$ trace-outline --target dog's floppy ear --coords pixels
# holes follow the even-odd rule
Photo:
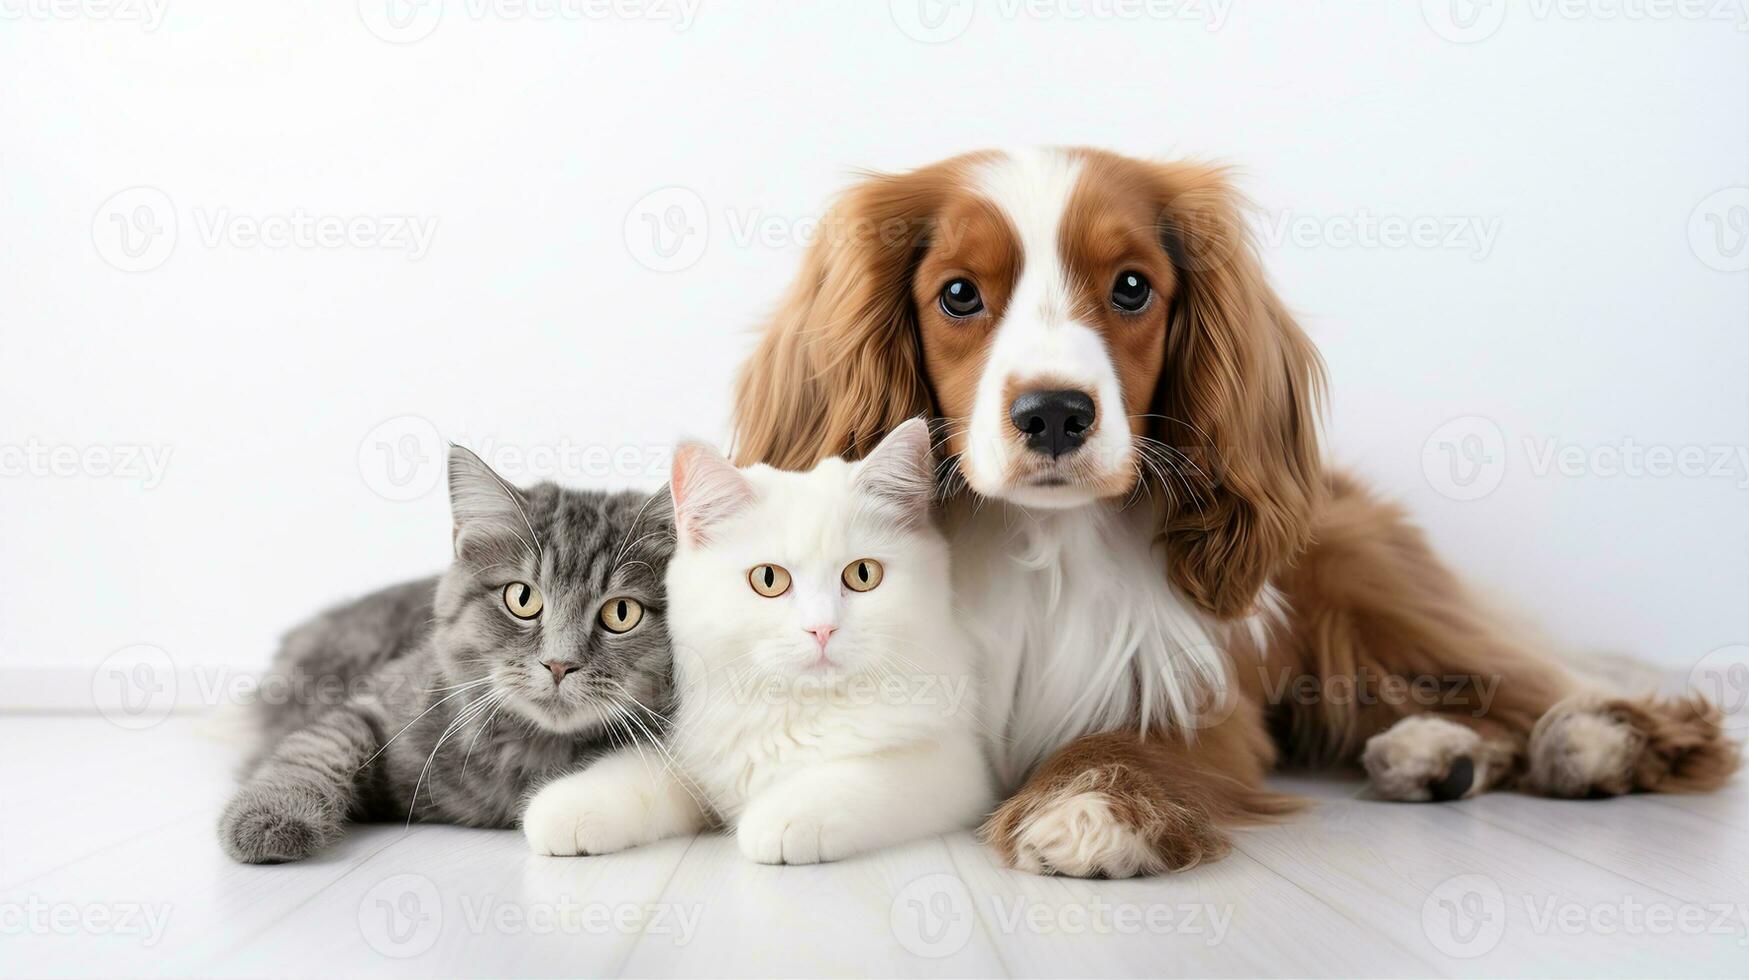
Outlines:
[[[871,175],[850,189],[823,219],[798,276],[737,379],[735,398],[735,459],[740,466],[763,462],[784,469],[804,469],[831,455],[858,458],[873,449],[890,430],[929,409],[930,399],[923,373],[910,279],[928,241],[945,192],[951,162],[900,175]]]
[[[1310,541],[1313,519],[1325,492],[1317,431],[1324,387],[1323,365],[1314,347],[1269,286],[1243,220],[1241,201],[1221,169],[1197,164],[1167,164],[1157,168],[1162,237],[1180,278],[1169,316],[1164,368],[1154,398],[1156,437],[1188,454],[1200,470],[1199,500],[1183,501],[1169,513],[1161,530],[1174,583],[1207,610],[1223,618],[1250,613],[1271,573],[1295,559]]]

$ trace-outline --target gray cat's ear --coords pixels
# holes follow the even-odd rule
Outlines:
[[[520,491],[502,478],[472,451],[458,445],[451,445],[448,459],[448,481],[453,523],[453,540],[457,555],[461,554],[465,538],[477,536],[484,539],[518,541],[531,550],[537,550],[532,539],[533,530],[526,515],[526,500]]]
[[[931,436],[926,422],[919,416],[904,422],[890,432],[857,466],[854,478],[858,491],[870,497],[904,523],[919,524],[927,521],[935,490],[935,469]]]
[[[697,546],[707,542],[713,526],[747,506],[753,500],[753,488],[744,475],[713,447],[700,442],[685,442],[676,447],[673,457],[670,485],[678,540],[688,545]]]

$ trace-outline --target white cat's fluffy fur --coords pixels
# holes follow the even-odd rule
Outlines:
[[[679,542],[667,576],[668,624],[675,643],[678,707],[670,745],[677,768],[624,753],[549,785],[533,799],[523,824],[533,848],[549,854],[599,853],[697,829],[713,818],[733,829],[742,853],[759,862],[799,864],[833,860],[876,847],[974,825],[993,805],[993,787],[981,741],[973,645],[961,629],[953,609],[947,542],[929,521],[933,470],[927,426],[917,420],[898,428],[860,464],[830,459],[804,474],[758,466],[738,471],[708,446],[688,445],[676,454],[673,488]],[[781,566],[791,576],[789,590],[773,598],[754,592],[748,575],[763,563]],[[845,567],[865,558],[880,562],[885,575],[872,591],[856,592],[843,583]],[[834,628],[823,646],[811,630]]]

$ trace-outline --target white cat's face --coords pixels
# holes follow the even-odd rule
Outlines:
[[[926,428],[919,422],[902,427],[862,463],[826,460],[807,473],[781,472],[762,465],[737,471],[708,448],[687,446],[676,465],[675,497],[680,540],[668,574],[676,647],[735,677],[815,676],[822,680],[911,674],[931,670],[931,652],[920,648],[918,624],[952,614],[946,543],[927,521],[933,474]]]

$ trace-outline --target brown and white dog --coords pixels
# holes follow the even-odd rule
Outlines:
[[[872,176],[849,190],[826,220],[799,276],[737,383],[737,461],[802,469],[829,455],[860,456],[903,420],[925,413],[938,422],[959,603],[985,649],[998,767],[1012,794],[983,831],[1009,863],[1031,871],[1120,876],[1183,868],[1224,853],[1227,827],[1287,812],[1294,804],[1263,785],[1279,755],[1307,764],[1362,761],[1380,795],[1399,800],[1451,799],[1509,785],[1569,797],[1713,788],[1735,771],[1738,753],[1705,700],[1597,695],[1466,597],[1403,514],[1328,468],[1318,448],[1323,372],[1318,353],[1267,283],[1224,172],[1208,165],[1149,163],[1089,149],[973,153],[904,174]]]

